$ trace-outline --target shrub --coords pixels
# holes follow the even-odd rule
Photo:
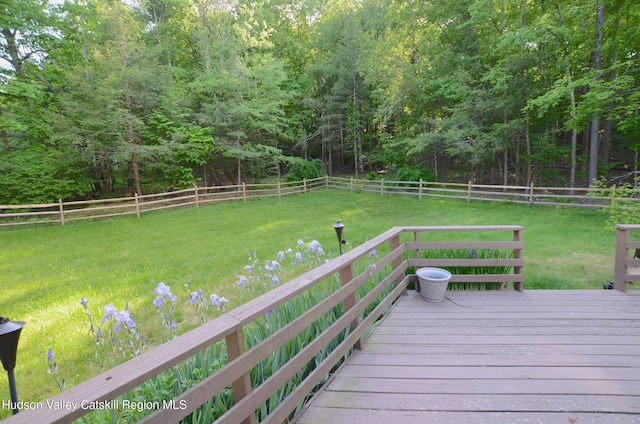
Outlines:
[[[595,181],[595,188],[601,189],[594,194],[600,197],[611,197],[611,201],[609,205],[602,210],[608,216],[607,223],[613,227],[617,224],[640,224],[640,204],[637,200],[640,196],[640,175],[636,175],[632,182],[623,180],[617,185],[609,185],[607,181],[603,178]],[[623,177],[632,177],[632,173]]]
[[[295,160],[289,172],[286,176],[286,180],[290,182],[295,181],[301,181],[305,179],[313,179],[325,176],[324,164],[320,159],[307,160],[301,159],[299,160]]]

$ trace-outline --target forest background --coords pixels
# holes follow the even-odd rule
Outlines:
[[[20,204],[157,192],[199,185],[208,186],[281,177],[297,166],[336,175],[407,180],[437,180],[508,184],[585,186],[601,176],[612,184],[636,174],[640,147],[640,3],[635,0],[71,0],[0,0],[0,204]]]

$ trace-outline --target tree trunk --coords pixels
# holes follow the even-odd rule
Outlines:
[[[571,158],[570,181],[570,187],[572,190],[575,186],[576,172],[577,136],[577,129],[573,127],[571,137]],[[565,66],[565,70],[567,81],[567,86],[571,87],[572,82],[569,53],[567,47],[568,43],[565,36],[563,40],[564,50],[564,58],[566,62]],[[576,116],[576,98],[574,89],[570,89],[570,100],[571,116],[574,120]],[[564,21],[560,1],[557,4],[558,9],[559,21],[561,27],[564,27]],[[573,190],[569,193],[573,195]]]
[[[4,129],[0,129],[0,138],[2,138],[3,143],[5,152],[9,152],[10,150],[9,142],[7,134],[5,130]],[[0,117],[2,114],[2,109],[0,104]]]
[[[597,177],[599,142],[599,130],[600,132],[599,118],[597,112],[594,112],[591,117],[589,147],[589,184],[593,184]],[[596,31],[594,55],[594,69],[596,72],[596,80],[600,79],[599,72],[601,70],[602,50],[602,32],[604,24],[604,2],[599,0],[597,8]]]
[[[143,195],[141,184],[139,169],[139,168],[135,152],[134,151],[131,158],[132,168],[134,176],[134,180],[137,194],[140,196]]]

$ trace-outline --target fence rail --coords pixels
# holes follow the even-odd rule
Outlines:
[[[321,189],[332,189],[388,195],[401,195],[421,198],[451,198],[467,201],[493,201],[534,205],[564,206],[594,208],[602,208],[610,205],[616,200],[615,189],[550,187],[488,185],[422,181],[414,182],[378,180],[367,180],[326,176],[320,178],[295,182],[278,182],[266,184],[246,184],[210,187],[196,187],[189,189],[158,194],[136,195],[120,198],[64,202],[60,200],[56,203],[19,205],[0,205],[0,226],[8,226],[44,223],[59,223],[63,225],[67,222],[80,220],[106,218],[127,215],[134,215],[139,217],[144,213],[166,209],[182,207],[199,207],[205,204],[224,201],[247,201],[252,199],[274,197],[281,198],[288,195],[304,193]],[[640,208],[640,198],[628,199],[635,207]]]
[[[415,274],[410,274],[410,266],[419,266],[419,251],[426,247],[421,245],[420,235],[425,234],[432,240],[443,239],[437,234],[463,233],[474,240],[456,243],[465,248],[494,248],[496,240],[505,247],[514,249],[510,263],[514,272],[506,278],[513,281],[515,289],[522,290],[523,245],[521,240],[522,226],[509,226],[415,227],[395,227],[338,257],[189,332],[61,393],[42,403],[42,407],[25,410],[5,420],[6,424],[27,423],[53,424],[70,422],[92,412],[80,406],[105,404],[215,344],[222,343],[229,359],[220,369],[194,386],[187,389],[166,406],[160,406],[140,421],[146,423],[175,423],[191,414],[222,391],[232,389],[234,404],[216,423],[255,423],[257,410],[309,361],[316,361],[315,369],[260,422],[265,423],[281,423],[289,417],[327,377],[342,359],[360,347],[361,341],[376,322],[406,290],[408,285],[416,281]],[[247,349],[244,340],[245,328],[280,306],[332,278],[338,278],[340,283],[333,292],[257,345]],[[264,381],[252,385],[250,375],[252,368],[269,356],[274,355],[293,338],[305,331],[324,315],[343,305],[341,315],[327,328]],[[355,264],[360,260],[368,260],[373,250],[381,253],[374,266],[357,275]],[[346,334],[343,340],[319,363],[318,353],[340,334]],[[47,405],[79,405],[79,408],[51,408]],[[365,292],[358,291],[371,281],[375,281]],[[425,248],[448,248],[445,244]],[[496,236],[487,241],[487,232]],[[505,237],[513,241],[504,244]]]

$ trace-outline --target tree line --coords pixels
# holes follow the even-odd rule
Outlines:
[[[601,177],[637,174],[640,127],[639,107],[640,3],[632,0],[183,0],[0,0],[0,125],[0,205],[164,191],[202,184],[207,186],[285,176],[292,168],[312,170],[317,163],[326,174],[417,180],[475,181],[485,183],[584,186]]]

